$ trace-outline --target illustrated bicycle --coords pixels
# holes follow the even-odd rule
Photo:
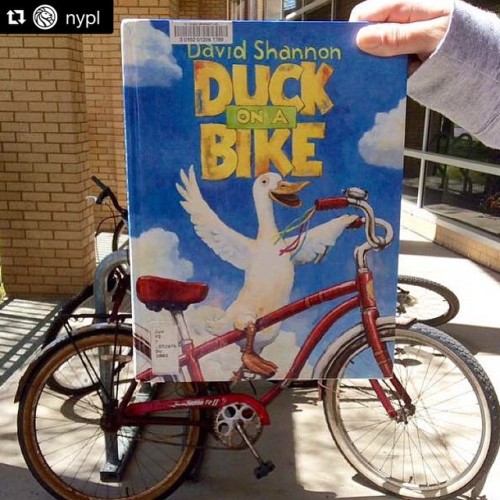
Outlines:
[[[498,399],[484,370],[464,347],[443,332],[424,325],[395,326],[393,318],[379,317],[368,258],[371,251],[381,251],[390,244],[393,236],[390,225],[375,216],[364,191],[353,187],[342,197],[316,200],[316,211],[353,208],[363,211],[366,241],[355,250],[356,276],[352,280],[332,286],[283,307],[257,320],[258,331],[317,305],[342,298],[315,324],[284,378],[259,397],[230,392],[228,383],[205,383],[199,359],[243,339],[245,333],[237,329],[199,345],[193,343],[182,312],[192,303],[202,302],[207,292],[206,285],[148,277],[140,278],[138,296],[149,308],[170,310],[178,326],[182,352],[179,358],[180,376],[162,384],[142,383],[134,379],[132,357],[133,339],[129,325],[103,323],[87,326],[50,345],[24,374],[15,399],[19,401],[18,436],[24,458],[36,479],[57,498],[161,498],[173,492],[190,473],[203,449],[206,430],[211,432],[223,449],[249,448],[257,461],[256,477],[266,476],[274,467],[271,461],[263,459],[254,447],[264,427],[271,423],[266,407],[298,376],[312,352],[332,325],[349,311],[360,309],[362,321],[327,348],[314,367],[313,377],[319,379],[326,419],[334,440],[350,464],[377,487],[404,498],[451,498],[472,488],[490,469],[500,445]],[[88,389],[78,396],[61,394],[50,387],[49,379],[68,364],[73,378]],[[106,287],[106,273],[115,268],[120,256],[109,256],[98,272],[97,289]],[[376,359],[382,379],[364,379],[365,367]],[[148,351],[148,345],[135,343],[134,348]]]
[[[459,300],[453,292],[439,283],[415,276],[399,275],[397,286],[397,314],[406,318],[412,318],[421,323],[436,326],[448,322],[456,316],[460,307]],[[43,343],[44,348],[59,336],[67,333],[68,329],[74,330],[85,323],[93,320],[95,310],[94,287],[92,283],[83,288],[80,292],[63,305],[45,333]],[[108,206],[112,213],[100,222],[96,231],[96,239],[102,231],[102,227],[112,219],[113,229],[111,241],[111,251],[115,251],[128,248],[128,210],[122,207],[112,189],[95,176],[91,179],[101,190],[98,196],[93,199],[97,205],[103,205],[108,198],[112,202]],[[131,313],[130,293],[123,293],[130,291],[130,280],[128,264],[121,262],[110,274],[108,278],[108,310],[112,315],[113,311],[124,314]]]

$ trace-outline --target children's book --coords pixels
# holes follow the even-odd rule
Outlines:
[[[361,297],[370,304],[370,316],[380,324],[395,321],[398,245],[403,156],[407,60],[403,57],[377,58],[361,52],[354,41],[361,24],[336,22],[294,22],[127,20],[122,24],[122,37],[131,270],[136,378],[143,380],[159,380],[177,377],[182,380],[242,380],[264,378],[322,378],[326,364],[346,332],[362,331]],[[382,373],[369,354],[356,376],[375,377]]]

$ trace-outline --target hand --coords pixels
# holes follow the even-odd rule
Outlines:
[[[360,49],[371,54],[384,57],[405,54],[413,56],[410,60],[410,74],[434,52],[446,33],[453,6],[452,0],[367,0],[354,7],[351,13],[350,21],[368,21],[378,23],[361,28],[357,35],[356,41]]]

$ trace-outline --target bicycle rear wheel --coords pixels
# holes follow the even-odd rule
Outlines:
[[[119,406],[127,390],[133,391],[133,400],[144,400],[146,392],[133,378],[131,353],[132,337],[127,329],[107,327],[101,331],[78,335],[73,340],[65,339],[49,348],[36,362],[22,392],[18,414],[18,437],[22,452],[30,471],[45,489],[58,498],[83,499],[159,498],[170,493],[178,487],[196,463],[202,445],[201,412],[197,409],[168,412],[168,417],[178,417],[177,425],[158,424],[135,427],[123,427],[117,417]],[[82,359],[79,370],[75,369],[72,376],[90,378],[95,389],[80,397],[65,396],[51,389],[47,382],[62,365],[77,356]],[[175,398],[202,393],[198,385],[173,382],[157,385],[155,399]],[[113,456],[112,449],[117,450],[117,461],[123,466],[113,476],[105,456]],[[110,379],[108,385],[100,375],[107,371]],[[105,394],[112,394],[107,404]],[[155,413],[156,417],[165,414]]]
[[[56,316],[46,332],[44,340],[44,348],[54,340],[67,335],[68,331],[73,334],[83,327],[88,326],[97,321],[95,317],[95,304],[93,286],[92,284],[84,288],[79,294],[64,305]],[[73,377],[73,369],[72,364],[80,365],[80,360],[76,357],[62,365],[59,370],[55,371],[47,382],[51,388],[63,394],[77,396],[85,393],[91,388],[89,380],[82,377]],[[118,271],[110,275],[108,282],[107,308],[110,312],[113,307],[112,298],[120,279],[125,279]],[[131,299],[130,290],[127,290],[119,307],[118,314],[131,314]]]
[[[416,318],[418,322],[433,326],[437,326],[449,322],[458,314],[460,306],[457,296],[450,290],[446,287],[436,282],[418,277],[401,275],[403,276],[398,276],[397,311],[399,315],[411,318]]]
[[[330,431],[340,450],[355,469],[381,489],[404,498],[451,498],[472,488],[488,471],[496,456],[499,444],[499,408],[496,394],[485,372],[472,355],[456,341],[442,332],[424,325],[415,325],[411,330],[397,329],[382,331],[382,342],[395,345],[394,373],[412,399],[412,406],[400,400],[387,379],[380,382],[398,413],[397,418],[390,418],[378,398],[369,380],[360,378],[367,362],[373,362],[373,356],[364,335],[360,334],[347,342],[331,362],[326,377],[343,379],[326,381],[324,409]]]

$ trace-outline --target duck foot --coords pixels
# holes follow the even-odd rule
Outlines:
[[[244,352],[242,356],[242,363],[244,367],[254,373],[261,375],[265,377],[271,377],[275,374],[278,369],[278,366],[272,362],[264,359],[258,355],[254,352]]]
[[[251,322],[245,327],[246,336],[247,334],[246,344],[242,351],[242,363],[244,368],[256,374],[261,375],[267,378],[273,376],[279,368],[272,362],[264,359],[255,352],[254,347],[254,342],[257,331],[255,323]]]

